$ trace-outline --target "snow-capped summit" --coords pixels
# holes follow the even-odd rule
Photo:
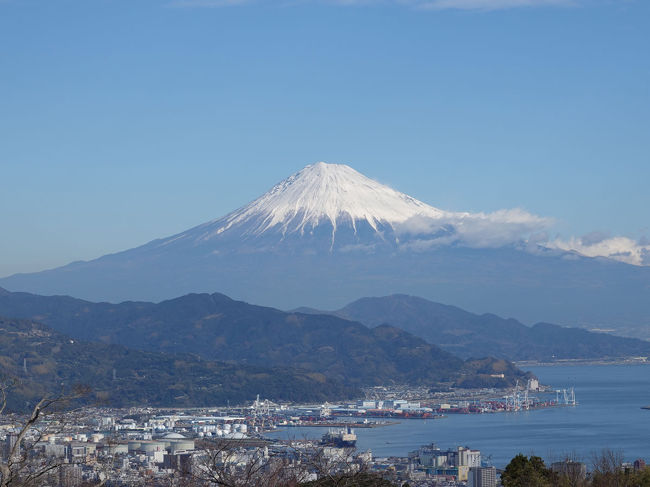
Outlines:
[[[178,238],[204,242],[232,233],[249,238],[272,234],[279,235],[281,239],[294,234],[302,236],[324,228],[330,236],[330,246],[337,238],[337,231],[343,227],[347,233],[372,232],[383,235],[386,229],[395,231],[395,226],[415,217],[442,219],[446,213],[367,177],[347,165],[319,162],[309,165],[277,184],[266,193],[247,205],[219,219],[209,222],[170,239],[174,241]]]
[[[370,179],[345,164],[330,164],[319,162],[308,166],[276,185],[268,192],[246,206],[219,220],[225,224],[219,228],[219,232],[225,231],[232,226],[252,219],[258,223],[250,230],[257,235],[272,228],[279,228],[283,233],[296,232],[304,233],[306,229],[317,226],[327,220],[336,229],[338,223],[342,221],[349,222],[355,228],[358,221],[366,221],[375,231],[381,223],[393,224],[402,222],[419,215],[435,218],[441,217],[444,212]]]

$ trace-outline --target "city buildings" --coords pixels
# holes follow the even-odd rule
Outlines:
[[[471,467],[469,471],[467,487],[496,487],[497,481],[496,468],[492,466],[488,467],[482,467]]]

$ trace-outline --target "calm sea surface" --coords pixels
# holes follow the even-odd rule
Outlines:
[[[589,464],[594,454],[605,448],[621,451],[627,460],[643,458],[650,462],[650,410],[641,410],[641,406],[650,404],[650,365],[607,365],[603,366],[568,366],[524,367],[537,375],[542,383],[561,389],[575,387],[578,406],[548,409],[524,412],[475,415],[450,415],[442,419],[430,420],[404,420],[398,425],[371,429],[357,429],[357,449],[362,450],[372,449],[374,456],[405,456],[422,445],[434,442],[442,449],[462,445],[481,450],[484,456],[491,455],[492,464],[503,468],[516,453],[535,454],[551,461],[569,454],[576,456]],[[277,438],[319,438],[326,430],[322,428],[287,428],[268,435]]]

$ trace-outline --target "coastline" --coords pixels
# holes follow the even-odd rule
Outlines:
[[[537,367],[541,366],[545,367],[560,366],[579,366],[583,365],[598,366],[623,365],[650,365],[649,357],[617,357],[618,358],[584,359],[559,359],[551,361],[520,361],[512,362],[518,367]]]

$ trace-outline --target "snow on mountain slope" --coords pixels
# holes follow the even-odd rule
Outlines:
[[[276,185],[264,195],[243,208],[232,213],[225,218],[225,224],[218,230],[221,232],[238,223],[254,218],[261,218],[260,224],[251,231],[259,234],[272,227],[280,226],[284,232],[304,232],[306,228],[316,226],[326,218],[335,229],[340,219],[348,219],[354,227],[356,221],[365,220],[376,231],[379,223],[400,223],[419,215],[435,218],[444,217],[444,212],[368,178],[346,165],[319,163],[308,166]]]
[[[159,246],[190,244],[194,246],[232,239],[236,242],[264,241],[263,249],[268,249],[268,241],[274,239],[275,244],[291,237],[311,241],[311,245],[325,241],[331,251],[335,246],[348,250],[355,246],[373,246],[379,243],[418,251],[434,246],[461,243],[465,245],[493,247],[520,241],[530,233],[545,228],[549,221],[518,209],[487,213],[448,212],[431,206],[369,178],[346,165],[319,162],[308,166],[274,186],[271,190],[247,205],[227,215],[155,243]]]
[[[278,232],[284,236],[295,233],[302,235],[324,224],[330,226],[332,243],[336,236],[337,229],[342,223],[350,226],[356,234],[359,224],[366,224],[375,232],[379,232],[386,225],[393,227],[415,217],[438,219],[445,217],[447,213],[426,204],[366,177],[347,165],[319,162],[308,166],[277,184],[269,191],[249,204],[221,218],[192,229],[179,237],[189,237],[197,241],[206,241],[234,229],[243,237],[260,236],[269,231]]]

